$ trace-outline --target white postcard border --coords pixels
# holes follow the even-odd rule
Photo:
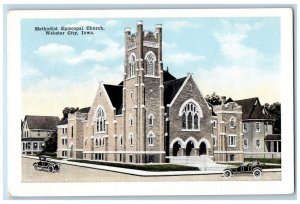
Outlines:
[[[11,11],[8,16],[7,46],[8,50],[7,85],[8,89],[7,94],[7,122],[8,126],[7,130],[8,144],[8,190],[10,195],[15,196],[101,196],[156,195],[228,195],[271,194],[289,194],[294,192],[294,150],[293,93],[293,30],[292,13],[291,9],[189,9],[175,10],[131,10],[131,12],[124,10],[78,11],[65,10],[55,11],[48,10],[20,11]],[[281,18],[281,81],[286,83],[281,83],[282,115],[282,137],[284,141],[282,147],[282,181],[222,181],[180,182],[109,182],[87,183],[21,183],[21,144],[20,137],[21,133],[19,123],[21,116],[21,66],[20,62],[21,56],[21,37],[20,22],[22,18],[125,18],[132,17],[137,19],[148,17],[236,17],[277,16]]]

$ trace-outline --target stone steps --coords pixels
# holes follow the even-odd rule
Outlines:
[[[223,164],[218,164],[212,160],[213,158],[212,156],[202,155],[200,156],[181,156],[169,157],[170,161],[170,163],[174,164],[190,166],[197,167],[201,170],[204,171],[222,171],[228,166]]]

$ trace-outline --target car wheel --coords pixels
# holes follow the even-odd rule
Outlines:
[[[52,173],[54,172],[54,167],[53,166],[49,166],[48,169],[49,172]]]
[[[35,164],[33,165],[35,170],[38,170],[38,166],[39,165]]]
[[[262,175],[262,171],[259,169],[257,169],[253,171],[253,175],[256,177],[260,177]]]
[[[223,174],[225,177],[230,177],[232,174],[230,170],[225,170]]]

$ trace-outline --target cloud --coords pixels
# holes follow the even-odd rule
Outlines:
[[[244,41],[248,37],[248,33],[253,30],[259,29],[263,23],[257,23],[253,25],[242,23],[231,24],[227,21],[221,21],[224,29],[220,32],[215,32],[214,35],[219,44],[222,55],[226,57],[226,59],[235,63],[240,63],[249,64],[247,63],[255,64],[264,57],[262,55],[257,49],[247,46]]]
[[[108,67],[96,65],[88,72],[87,71],[88,80],[78,83],[78,81],[73,81],[68,79],[64,79],[57,77],[44,78],[40,81],[31,86],[27,87],[22,90],[22,107],[23,115],[27,114],[46,115],[56,115],[61,117],[63,108],[71,106],[80,108],[84,107],[91,106],[97,90],[99,81],[103,81],[106,83],[117,84],[122,81],[122,73],[123,69],[122,65],[114,67]]]
[[[167,56],[166,56],[165,60],[169,63],[177,64],[181,65],[190,62],[195,62],[205,60],[205,56],[199,55],[193,55],[190,53],[187,52],[183,53],[179,53],[171,54]]]
[[[243,34],[231,33],[225,34],[215,33],[216,38],[220,44],[221,49],[221,53],[226,57],[227,57],[231,60],[239,60],[247,58],[252,60],[256,60],[259,56],[259,52],[255,49],[247,46],[243,44],[243,40],[247,37]]]
[[[114,84],[118,84],[123,80],[122,75],[124,68],[124,66],[123,65],[119,65],[115,67],[108,67],[97,64],[87,73],[89,78],[92,80],[97,81],[104,81],[105,83]]]
[[[170,42],[162,41],[163,50],[168,49],[173,49],[177,47],[177,44],[173,42]]]
[[[193,28],[197,28],[201,25],[194,23],[190,23],[192,22],[181,20],[183,21],[170,21],[166,22],[163,26],[164,26],[164,28],[175,31],[183,31],[183,29],[185,29],[189,28],[189,29]]]
[[[263,103],[267,102],[271,102],[280,101],[280,83],[273,83],[275,82],[279,82],[280,78],[280,73],[279,69],[273,69],[278,71],[271,72],[263,67],[252,66],[236,65],[232,65],[224,66],[220,65],[210,69],[204,69],[202,68],[195,72],[194,78],[205,95],[215,92],[218,94],[224,95],[228,97],[232,97],[234,99],[241,99],[253,97],[259,97]]]
[[[104,24],[104,28],[111,28],[116,26],[120,24],[120,22],[116,20],[110,20],[106,21],[106,23]]]
[[[52,77],[47,79],[45,78],[39,82],[23,90],[22,91],[22,114],[43,115],[54,115],[62,117],[62,112],[63,108],[71,106],[80,108],[90,106],[92,103],[92,101],[98,87],[98,83],[90,81],[79,83],[74,82],[70,80],[63,79],[56,77]]]
[[[98,62],[113,60],[117,59],[122,57],[124,53],[124,47],[120,47],[120,45],[114,41],[110,39],[103,39],[102,41],[97,42],[105,46],[104,50],[98,51],[95,49],[89,49],[82,51],[79,55],[75,55],[71,57],[65,59],[66,62],[70,64],[77,64],[87,60],[92,60]]]
[[[76,54],[75,49],[72,47],[67,45],[52,43],[45,45],[39,47],[36,51],[34,52],[40,56],[47,58],[48,61],[51,61],[51,63],[60,62],[62,61],[69,64],[78,64],[84,61],[89,60],[99,62],[118,59],[122,57],[124,53],[124,47],[120,47],[118,43],[108,38],[106,38],[96,42],[100,44],[104,45],[104,49],[100,50],[93,49],[89,49],[83,50],[80,54]]]
[[[75,55],[71,57],[65,59],[65,63],[66,62],[70,64],[78,64],[84,61],[89,60],[100,62],[110,60],[114,60],[122,57],[124,53],[124,47],[120,47],[120,45],[114,41],[110,39],[104,39],[100,41],[97,43],[105,46],[104,50],[98,51],[95,49],[87,49],[83,51],[78,55]]]
[[[40,77],[44,75],[43,74],[38,68],[34,67],[31,66],[25,63],[23,63],[22,66],[22,78]]]
[[[59,56],[63,55],[63,56],[71,54],[74,52],[74,48],[70,46],[61,44],[53,43],[49,43],[51,44],[48,44],[41,46],[36,50],[35,51],[36,54],[44,56]]]
[[[262,103],[280,101],[280,72],[278,60],[274,59],[274,57],[265,56],[256,48],[248,46],[245,42],[248,36],[252,35],[251,31],[258,31],[264,23],[259,22],[254,24],[238,23],[232,24],[227,21],[222,21],[223,29],[213,34],[219,44],[220,51],[225,60],[219,60],[216,66],[204,68],[202,67],[197,69],[194,73],[194,78],[205,95],[215,92],[222,95],[236,99],[241,99],[253,97],[259,97]]]

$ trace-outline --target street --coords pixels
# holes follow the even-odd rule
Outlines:
[[[146,182],[154,182],[177,181],[242,181],[255,181],[253,180],[262,181],[276,181],[281,180],[281,172],[264,172],[261,178],[255,178],[252,174],[234,175],[229,178],[225,178],[222,174],[206,175],[198,175],[176,176],[156,176],[146,177],[130,175],[119,173],[88,168],[68,165],[62,164],[60,172],[56,173],[50,173],[46,171],[40,171],[34,170],[33,165],[37,160],[26,158],[22,158],[22,182],[88,182],[139,182],[137,181]]]

